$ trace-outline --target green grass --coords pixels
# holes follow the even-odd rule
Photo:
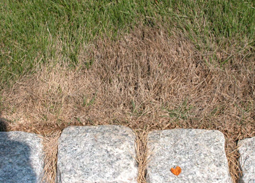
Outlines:
[[[2,0],[0,3],[0,64],[0,89],[14,81],[22,75],[32,72],[34,67],[39,64],[48,62],[51,60],[56,60],[56,51],[60,46],[62,57],[74,67],[78,61],[78,56],[84,44],[88,44],[99,37],[106,36],[116,39],[121,35],[129,31],[137,26],[163,27],[170,32],[174,29],[184,33],[196,44],[198,49],[213,49],[211,45],[216,44],[222,47],[227,47],[235,41],[237,47],[254,50],[255,44],[255,5],[253,0],[230,0],[226,1],[216,0],[195,1],[185,0],[181,1],[169,0],[158,0],[158,4],[153,0],[104,0],[100,1],[90,0],[25,0],[21,1],[11,0]]]
[[[186,120],[192,115],[191,112],[192,108],[194,107],[188,104],[188,100],[186,99],[185,99],[180,106],[179,106],[174,109],[168,109],[168,107],[166,106],[163,107],[163,111],[164,110],[168,113],[168,117],[172,119],[174,119],[174,121],[179,121],[180,119],[185,120]]]

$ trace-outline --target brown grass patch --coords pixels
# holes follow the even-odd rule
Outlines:
[[[136,153],[137,157],[136,157],[138,165],[138,177],[137,181],[142,183],[146,182],[146,168],[148,161],[147,154],[148,156],[147,147],[147,139],[148,131],[146,130],[137,130],[136,133]]]
[[[109,124],[126,126],[140,132],[138,136],[138,158],[140,171],[139,182],[144,182],[146,160],[141,151],[146,151],[145,138],[148,131],[178,128],[211,129],[220,130],[226,137],[226,152],[232,177],[236,182],[239,176],[238,157],[236,142],[241,139],[255,135],[255,112],[255,95],[254,91],[255,83],[255,68],[251,58],[242,53],[225,50],[216,50],[212,52],[202,53],[196,50],[194,46],[183,35],[173,34],[170,38],[164,31],[142,28],[115,42],[108,39],[95,41],[94,44],[82,47],[79,57],[79,66],[72,70],[66,63],[50,64],[38,68],[36,74],[22,78],[9,90],[3,91],[4,105],[2,116],[13,122],[9,124],[9,130],[19,130],[38,133],[47,136],[59,131],[70,125],[100,125]],[[228,54],[232,55],[230,61],[222,69],[216,61],[206,62],[215,51],[219,60],[224,60]],[[54,181],[55,170],[47,170],[50,179]],[[55,166],[55,160],[48,160],[50,169]],[[46,153],[47,156],[56,156],[55,151]],[[63,59],[60,53],[59,51],[59,60]]]
[[[44,137],[43,142],[44,150],[45,154],[45,158],[44,163],[45,161],[44,169],[45,173],[44,178],[45,181],[51,183],[55,182],[56,178],[57,170],[57,160],[58,144],[58,140],[60,136],[61,132],[62,131],[53,131],[53,133],[48,135]]]

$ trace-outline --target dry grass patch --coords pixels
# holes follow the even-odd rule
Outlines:
[[[211,53],[200,53],[182,34],[174,34],[170,37],[163,31],[145,28],[137,30],[118,41],[112,41],[107,39],[95,41],[93,44],[82,47],[79,59],[79,66],[74,69],[69,68],[67,64],[60,62],[54,65],[49,64],[38,68],[36,74],[22,78],[9,90],[3,91],[4,105],[2,116],[12,121],[9,125],[9,130],[20,130],[37,133],[47,136],[70,125],[102,125],[109,124],[126,126],[141,132],[138,138],[138,161],[140,169],[139,182],[144,182],[146,160],[141,151],[146,151],[145,138],[147,133],[152,130],[158,130],[178,128],[213,129],[223,132],[226,139],[226,152],[232,177],[236,182],[239,176],[238,157],[236,142],[241,139],[255,135],[255,121],[254,63],[242,53],[231,51],[233,63],[229,62],[222,69],[215,60],[208,62]],[[217,55],[222,59],[228,54],[228,50],[221,50]],[[54,167],[54,161],[50,159],[48,167]],[[49,174],[54,181],[55,171]],[[55,157],[55,151],[46,153]],[[63,59],[60,53],[59,60]]]
[[[138,182],[142,182],[140,183],[146,182],[146,167],[148,163],[147,141],[148,131],[144,130],[136,130],[136,153],[137,157],[136,158],[138,165]]]
[[[56,178],[57,171],[56,166],[57,168],[57,158],[58,144],[58,140],[60,136],[61,132],[62,131],[53,131],[52,134],[48,134],[48,135],[44,137],[43,142],[44,149],[45,155],[45,161],[44,159],[45,164],[44,166],[45,176],[44,178],[46,182],[55,182]]]

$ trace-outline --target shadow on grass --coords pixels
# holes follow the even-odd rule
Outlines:
[[[0,118],[0,132],[6,132],[7,130],[7,123],[5,119],[4,118]]]

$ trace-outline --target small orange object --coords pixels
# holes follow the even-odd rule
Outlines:
[[[181,168],[179,166],[175,166],[177,167],[171,168],[171,172],[175,175],[178,176],[181,172]]]

